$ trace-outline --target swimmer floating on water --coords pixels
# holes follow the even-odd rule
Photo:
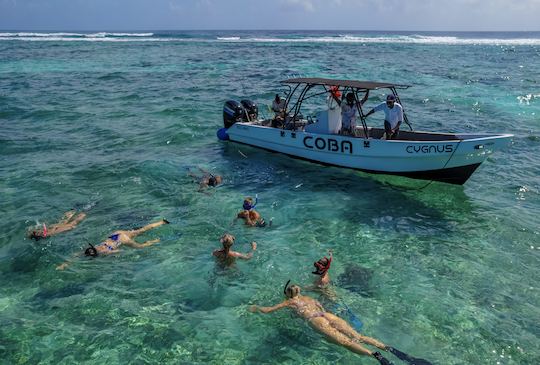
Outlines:
[[[326,336],[328,340],[342,346],[355,353],[374,357],[383,365],[391,365],[391,363],[378,352],[372,352],[358,343],[364,343],[368,345],[374,346],[384,351],[389,351],[400,359],[416,365],[431,365],[428,361],[410,356],[373,338],[363,336],[351,327],[347,322],[333,314],[326,311],[318,301],[308,296],[300,295],[301,288],[296,285],[289,286],[290,279],[285,286],[284,293],[288,299],[278,304],[271,307],[261,307],[254,305],[250,307],[250,312],[270,313],[286,307],[291,308],[300,316],[307,320],[312,328],[318,332]]]
[[[133,230],[120,230],[116,231],[100,244],[96,246],[91,245],[84,252],[84,256],[96,257],[102,255],[107,255],[117,253],[121,251],[119,248],[122,244],[134,248],[143,248],[148,247],[160,242],[160,239],[149,240],[143,243],[137,243],[133,238],[147,231],[169,223],[166,219],[161,220],[161,221],[149,224],[141,228]],[[56,268],[58,270],[63,270],[71,263],[67,261]]]
[[[349,350],[358,354],[372,356],[379,360],[381,364],[391,364],[378,352],[373,352],[359,344],[359,342],[374,346],[387,352],[388,346],[377,340],[366,336],[362,336],[351,327],[347,322],[331,313],[327,312],[317,300],[307,296],[300,295],[300,287],[296,285],[288,286],[289,282],[285,286],[284,293],[288,299],[272,307],[265,307],[251,306],[250,311],[254,312],[269,313],[286,307],[291,308],[300,316],[307,320],[314,329],[327,337],[330,341],[345,347]]]
[[[250,226],[265,227],[266,223],[257,211],[254,210],[258,202],[258,195],[256,195],[255,202],[254,204],[252,197],[245,197],[243,204],[243,210],[238,213],[237,218],[245,219],[245,224]],[[271,221],[270,224],[271,226]]]
[[[222,182],[222,176],[213,174],[200,168],[199,169],[203,174],[202,178],[196,175],[190,171],[189,176],[193,177],[199,181],[199,191],[201,191],[209,187],[215,187],[221,184]]]
[[[41,228],[35,228],[30,230],[28,237],[37,241],[41,239],[44,239],[57,234],[74,229],[81,221],[85,219],[86,215],[85,213],[80,213],[76,215],[76,211],[72,210],[65,213],[62,218],[58,223],[47,226],[44,222],[41,226]]]
[[[257,243],[254,241],[251,242],[252,252],[244,254],[230,250],[235,241],[235,237],[230,234],[225,234],[221,237],[220,241],[223,247],[222,249],[213,251],[213,256],[217,257],[221,259],[231,259],[238,258],[247,260],[252,258],[253,254],[257,247]]]

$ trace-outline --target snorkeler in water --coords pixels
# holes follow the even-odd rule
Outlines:
[[[315,282],[315,286],[319,288],[323,288],[327,287],[330,283],[330,276],[328,272],[330,268],[333,257],[333,253],[331,249],[329,252],[330,257],[329,258],[325,256],[313,264],[316,270],[311,273],[317,275]]]
[[[350,326],[347,322],[333,314],[326,311],[318,301],[308,296],[300,295],[301,288],[295,284],[290,286],[288,281],[283,292],[287,298],[285,301],[271,307],[260,307],[255,305],[250,307],[250,311],[254,312],[269,313],[287,307],[292,309],[301,317],[307,320],[311,327],[321,334],[325,335],[327,339],[346,348],[354,353],[375,357],[382,365],[387,365],[391,363],[382,356],[380,352],[371,351],[359,344],[362,343],[376,347],[382,350],[386,351],[390,348],[383,343],[375,339],[360,334]]]
[[[147,241],[143,243],[137,243],[133,238],[147,231],[169,223],[166,219],[162,219],[161,221],[149,224],[141,228],[130,230],[120,230],[116,231],[106,239],[106,240],[95,246],[91,244],[89,246],[84,252],[85,256],[95,257],[112,254],[120,252],[120,246],[125,245],[134,248],[143,248],[148,247],[160,242],[160,239],[155,239]],[[70,264],[70,260],[56,267],[57,270],[63,270]]]
[[[374,346],[384,351],[388,351],[401,360],[407,362],[411,365],[432,365],[429,361],[409,355],[393,347],[386,345],[379,341],[373,338],[361,335],[358,331],[358,326],[352,321],[353,327],[348,323],[339,317],[325,310],[323,306],[316,300],[308,296],[299,295],[301,290],[299,286],[293,285],[289,287],[290,279],[286,284],[284,290],[285,295],[288,299],[272,307],[261,307],[254,305],[249,308],[251,312],[269,313],[287,307],[292,308],[300,316],[307,320],[310,325],[318,332],[326,336],[328,340],[344,347],[353,352],[358,354],[371,356],[378,360],[381,365],[392,365],[392,363],[382,356],[380,352],[372,352],[358,343],[364,343],[368,345]],[[325,271],[330,266],[323,263],[320,271],[319,265],[315,265],[318,272]],[[321,263],[320,259],[316,264]],[[326,262],[331,261],[327,259]]]
[[[202,176],[198,176],[190,171],[188,174],[192,177],[198,180],[199,184],[199,191],[201,191],[209,187],[215,187],[221,184],[222,182],[222,176],[218,175],[215,175],[207,171],[200,168],[199,169],[203,174]]]
[[[265,227],[266,223],[259,213],[254,209],[258,202],[258,196],[256,194],[255,203],[251,197],[245,197],[243,204],[243,210],[238,213],[237,218],[245,219],[245,224],[249,226]]]
[[[28,237],[37,241],[44,239],[57,234],[74,229],[81,221],[85,219],[86,215],[83,211],[77,215],[75,210],[70,210],[72,211],[65,212],[61,220],[57,223],[48,226],[44,223],[39,226],[41,227],[35,227],[29,230]]]
[[[316,269],[311,273],[317,276],[316,277],[313,286],[309,286],[305,287],[306,290],[319,292],[325,297],[329,299],[333,302],[337,300],[337,295],[331,283],[329,272],[330,267],[333,259],[333,254],[332,250],[329,250],[329,257],[325,256],[312,264]]]
[[[254,241],[251,242],[252,251],[246,254],[236,252],[231,249],[235,241],[235,237],[230,234],[225,234],[219,239],[223,247],[222,249],[217,249],[213,251],[213,256],[222,259],[231,259],[238,258],[247,260],[252,258],[254,253],[257,248],[257,243]]]

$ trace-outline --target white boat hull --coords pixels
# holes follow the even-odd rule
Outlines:
[[[392,140],[352,137],[339,135],[317,134],[300,131],[286,130],[248,123],[236,123],[226,130],[229,140],[319,163],[376,173],[400,175],[414,178],[434,180],[455,184],[463,184],[483,161],[493,152],[506,146],[511,140],[512,135],[454,135],[455,139],[437,140]],[[428,136],[449,136],[435,133],[424,133]]]

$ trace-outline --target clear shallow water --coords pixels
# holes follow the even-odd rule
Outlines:
[[[359,293],[338,287],[340,298],[364,321],[364,333],[439,364],[536,364],[540,362],[539,298],[540,130],[540,37],[539,33],[422,34],[318,32],[215,32],[114,35],[0,35],[0,213],[0,358],[7,363],[329,363],[374,363],[326,342],[286,310],[267,316],[248,314],[247,303],[272,304],[282,300],[281,287],[290,278],[301,285],[311,282],[312,262],[332,247],[336,253],[332,271],[334,279],[355,265],[366,269]],[[462,188],[436,183],[418,191],[425,183],[394,177],[375,176],[314,165],[243,146],[216,142],[215,132],[221,125],[222,101],[246,96],[261,103],[270,102],[280,80],[294,74],[362,79],[414,84],[402,97],[414,126],[424,130],[515,133],[514,145],[491,156]],[[173,223],[144,235],[148,238],[161,237],[161,244],[145,250],[124,250],[121,256],[79,261],[68,272],[56,272],[53,267],[90,243],[97,243],[115,229],[136,227],[165,216]],[[72,207],[93,206],[77,229],[37,244],[24,238],[25,229],[37,221],[52,222]],[[249,240],[260,243],[254,259],[224,270],[209,256],[224,231],[236,234],[238,251],[248,250]],[[244,195],[260,194],[259,212],[275,221],[271,229],[249,229],[231,223]],[[207,195],[199,193],[186,170],[198,166],[225,174],[226,184]]]

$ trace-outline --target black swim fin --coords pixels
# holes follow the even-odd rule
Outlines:
[[[413,357],[398,350],[392,347],[389,347],[388,350],[390,352],[400,359],[401,360],[405,361],[412,365],[433,365],[432,363],[424,359],[418,358]]]
[[[390,361],[383,357],[380,352],[374,352],[372,355],[378,360],[381,365],[393,365]]]

